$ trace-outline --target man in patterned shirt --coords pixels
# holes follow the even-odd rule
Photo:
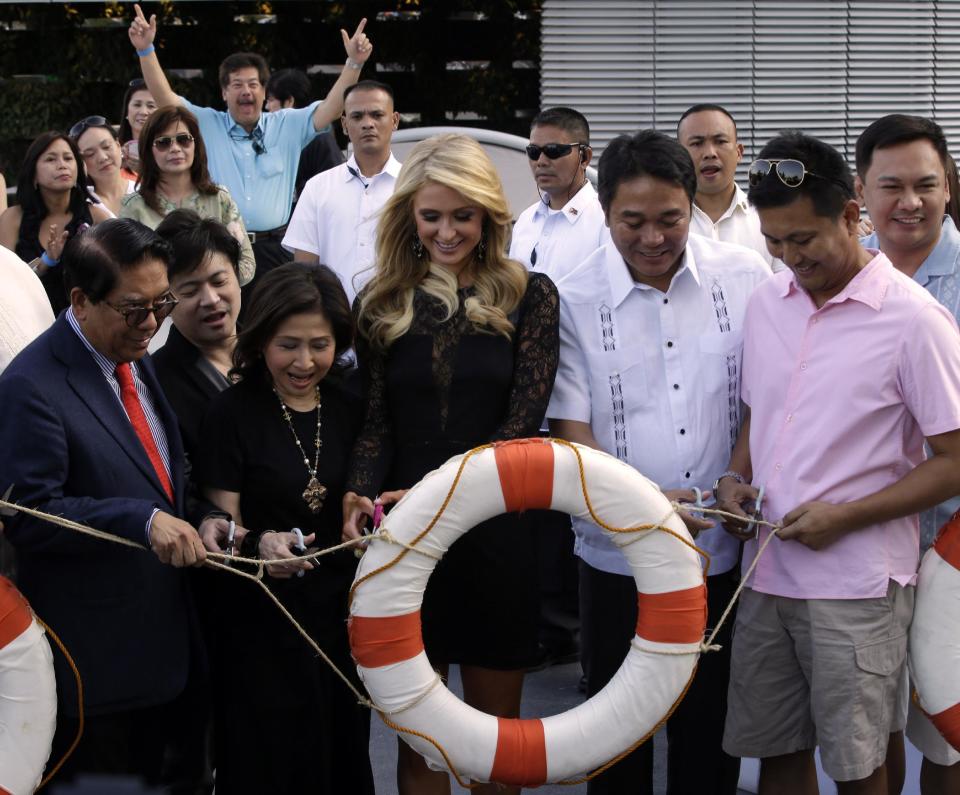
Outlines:
[[[739,382],[743,316],[749,296],[771,271],[755,250],[688,234],[697,180],[692,158],[676,140],[648,130],[632,136],[620,136],[608,145],[599,163],[599,198],[612,239],[557,283],[561,298],[560,363],[548,412],[553,435],[612,453],[660,485],[672,499],[694,500],[693,486],[707,493],[723,471],[740,426]],[[636,587],[624,557],[593,523],[574,517],[575,551],[580,558],[582,658],[590,696],[609,682],[629,650],[637,619]],[[668,793],[736,793],[740,761],[721,751],[729,662],[728,650],[703,656],[692,686],[668,723]],[[733,592],[740,545],[711,522],[685,516],[689,527],[701,531],[696,543],[711,554],[708,625],[714,625]],[[652,748],[648,743],[590,782],[588,793],[652,793]]]

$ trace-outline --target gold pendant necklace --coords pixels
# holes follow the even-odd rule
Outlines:
[[[315,456],[312,468],[293,425],[291,416],[285,403],[275,388],[273,390],[280,403],[283,416],[289,428],[302,457],[309,476],[307,485],[301,496],[311,511],[316,514],[321,510],[328,490],[317,478],[320,451],[322,446],[321,431],[321,411],[322,405],[319,384],[316,389],[317,412],[315,444]]]

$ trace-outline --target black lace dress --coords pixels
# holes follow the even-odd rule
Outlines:
[[[559,343],[559,298],[555,287],[546,275],[533,273],[521,304],[511,317],[515,330],[512,338],[478,331],[465,316],[464,301],[474,293],[471,287],[459,290],[460,307],[452,318],[443,322],[444,309],[435,298],[418,289],[413,298],[414,319],[408,332],[383,353],[370,348],[361,337],[357,348],[367,399],[364,427],[355,445],[347,489],[373,498],[380,491],[413,487],[423,476],[452,457],[486,442],[536,436],[547,407],[557,367]],[[524,516],[506,515],[486,521],[460,538],[438,565],[429,582],[422,609],[423,635],[428,656],[433,664],[458,663],[503,670],[527,668],[537,660],[538,598],[534,544]]]

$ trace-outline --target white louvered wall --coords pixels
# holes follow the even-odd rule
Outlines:
[[[838,146],[852,162],[856,139],[868,123],[889,112],[904,112],[932,117],[943,126],[956,155],[960,150],[960,0],[645,0],[544,0],[542,22],[541,106],[570,105],[584,111],[591,123],[596,153],[616,134],[652,127],[673,134],[679,115],[693,103],[716,102],[734,113],[745,149],[744,166],[767,140],[783,128],[796,127]]]

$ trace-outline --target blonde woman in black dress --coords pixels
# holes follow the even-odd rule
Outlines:
[[[356,538],[373,510],[373,498],[389,490],[405,490],[452,456],[491,441],[536,436],[543,419],[557,367],[559,304],[556,288],[544,274],[531,274],[504,253],[512,219],[496,168],[473,138],[444,134],[417,144],[405,161],[393,195],[384,208],[378,230],[376,274],[354,304],[358,317],[357,353],[365,383],[365,420],[354,451],[344,503],[344,538]],[[536,662],[538,600],[532,540],[519,516],[507,515],[481,524],[456,543],[432,575],[422,609],[425,650],[432,663],[445,677],[449,664],[459,664],[466,702],[488,713],[505,717],[518,716],[524,671]],[[398,784],[400,795],[430,795],[450,792],[449,776],[429,770],[421,756],[401,741],[398,762]],[[484,784],[477,793],[518,792]]]

